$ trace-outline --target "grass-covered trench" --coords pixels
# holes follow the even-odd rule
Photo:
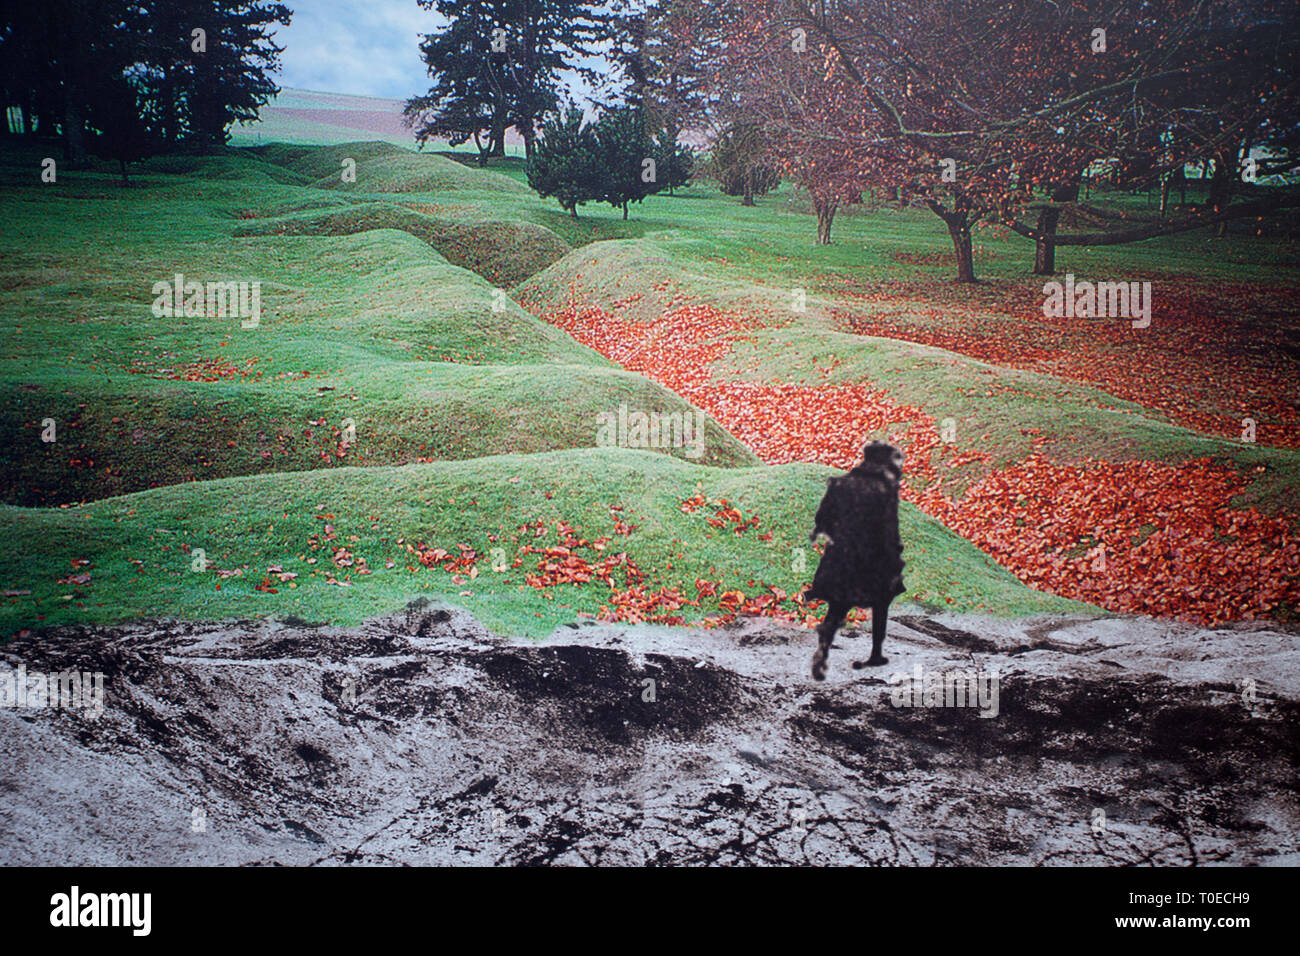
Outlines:
[[[260,616],[351,623],[425,596],[467,607],[497,630],[541,636],[588,613],[633,620],[648,610],[689,621],[753,610],[804,615],[789,597],[810,580],[818,558],[805,537],[830,468],[818,460],[765,465],[758,437],[710,416],[698,460],[681,450],[597,449],[597,416],[626,407],[689,413],[695,398],[572,338],[553,318],[575,289],[619,317],[649,322],[671,307],[662,290],[748,314],[775,314],[719,360],[718,373],[739,379],[839,384],[866,383],[981,442],[990,457],[955,465],[938,450],[933,481],[958,494],[990,468],[1012,464],[1043,445],[1075,454],[1166,459],[1219,458],[1251,477],[1241,502],[1283,511],[1295,485],[1295,452],[1197,433],[1133,401],[1085,384],[886,337],[855,335],[840,312],[870,310],[870,292],[887,279],[940,287],[945,236],[918,213],[842,215],[833,247],[812,247],[808,212],[787,187],[748,211],[704,184],[646,201],[626,224],[610,209],[585,209],[578,222],[526,191],[514,166],[485,171],[378,143],[321,148],[276,146],[144,163],[124,190],[106,168],[39,182],[39,151],[0,153],[5,230],[0,238],[0,437],[0,514],[9,544],[0,554],[0,631],[161,616],[211,620]],[[903,514],[909,599],[934,607],[1012,615],[1090,607],[1029,587],[935,518],[909,504]],[[178,273],[201,280],[260,281],[263,313],[255,329],[230,316],[154,317],[152,286]],[[1212,261],[1195,260],[1199,240],[1177,237],[1154,254],[1172,272],[1201,261],[1206,279],[1261,268],[1246,239]],[[994,283],[1028,282],[1020,240],[992,236],[980,250],[984,269]],[[1076,269],[1105,268],[1109,253],[1080,252]],[[786,304],[794,287],[805,289],[811,308],[792,315]],[[337,175],[343,159],[356,160],[355,183]]]

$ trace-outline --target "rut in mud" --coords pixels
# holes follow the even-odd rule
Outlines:
[[[494,637],[461,611],[416,607],[350,630],[296,623],[140,623],[114,629],[51,629],[0,648],[0,665],[39,674],[75,670],[104,674],[104,711],[0,708],[0,864],[84,864],[1129,864],[1300,863],[1299,636],[1252,626],[1211,631],[1142,618],[1073,618],[1014,622],[903,611],[891,622],[886,668],[854,668],[869,651],[869,638],[839,637],[824,685],[807,678],[813,633],[757,618],[715,631],[575,625],[540,643]],[[996,707],[899,707],[897,674],[930,673],[997,675]]]

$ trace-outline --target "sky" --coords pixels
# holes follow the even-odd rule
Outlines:
[[[432,32],[439,22],[436,15],[419,7],[415,0],[283,0],[294,12],[290,26],[277,29],[276,42],[285,48],[281,56],[282,70],[275,78],[279,86],[320,91],[397,98],[403,98],[428,89],[430,83],[418,51],[419,33]]]
[[[290,26],[278,28],[274,39],[282,47],[281,72],[273,77],[281,87],[402,99],[427,90],[431,83],[419,54],[420,33],[434,32],[441,21],[437,15],[418,6],[416,0],[281,0],[294,11]],[[572,90],[581,97],[587,92],[575,83]]]

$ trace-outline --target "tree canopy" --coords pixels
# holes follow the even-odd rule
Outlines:
[[[47,0],[43,3],[6,5],[0,16],[0,79],[5,105],[21,116],[19,133],[62,139],[65,158],[77,166],[84,162],[90,140],[124,164],[152,149],[209,148],[227,143],[232,122],[255,119],[261,106],[279,91],[269,76],[278,69],[281,48],[269,37],[277,24],[288,24],[293,13],[284,5],[266,0]],[[127,115],[134,108],[134,119],[126,129]]]
[[[712,39],[690,38],[685,47],[711,78],[710,102],[746,112],[762,129],[777,167],[808,189],[818,214],[818,242],[828,241],[836,205],[866,191],[928,208],[943,220],[953,239],[959,278],[974,281],[970,230],[982,220],[1007,225],[1038,243],[1041,269],[1052,267],[1046,251],[1074,240],[1054,235],[1061,205],[1074,203],[1084,171],[1101,167],[1116,184],[1129,185],[1163,179],[1191,163],[1206,163],[1218,180],[1212,215],[1232,215],[1231,197],[1248,192],[1238,175],[1244,159],[1261,150],[1293,170],[1298,96],[1297,8],[1280,0],[1024,0],[971,0],[959,4],[936,0],[715,0]],[[1141,232],[1114,230],[1111,242],[1149,235],[1145,223]],[[1272,203],[1293,203],[1293,194],[1273,191]]]
[[[645,110],[634,105],[605,109],[596,123],[587,123],[578,109],[570,107],[549,116],[527,165],[528,184],[544,197],[553,196],[576,218],[576,207],[590,201],[601,201],[623,210],[623,218],[628,218],[630,205],[658,192],[686,184],[694,173],[693,151],[677,143],[666,130],[656,130],[648,124]]]
[[[603,5],[571,0],[417,0],[421,7],[438,15],[445,25],[423,36],[420,50],[433,84],[426,93],[408,99],[404,113],[422,142],[445,135],[456,145],[474,138],[482,154],[503,155],[506,128],[516,126],[525,143],[526,154],[531,155],[539,119],[559,106],[563,73],[568,72],[593,85],[599,77],[590,60],[608,37],[610,14]],[[489,144],[486,148],[480,143],[485,133]]]

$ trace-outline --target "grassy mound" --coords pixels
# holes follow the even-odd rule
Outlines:
[[[297,147],[278,144],[256,149],[268,162],[277,163],[310,180],[312,187],[362,193],[433,193],[467,191],[496,191],[512,195],[528,194],[527,187],[509,177],[487,170],[472,170],[443,156],[429,153],[415,153],[384,141],[350,143],[321,147]],[[344,181],[342,175],[346,159],[355,162],[355,180]]]
[[[235,235],[348,235],[378,229],[399,229],[427,242],[453,263],[477,273],[496,285],[508,287],[540,271],[569,253],[569,245],[545,227],[521,220],[464,222],[429,215],[401,206],[385,203],[366,203],[333,211],[260,220],[239,228]]]
[[[553,313],[565,307],[575,287],[591,302],[634,321],[651,320],[668,307],[674,295],[685,289],[708,288],[709,282],[702,276],[693,276],[688,264],[672,260],[663,246],[646,239],[596,241],[578,248],[520,284],[515,295],[527,308],[539,314]]]
[[[212,155],[182,155],[153,157],[139,164],[139,169],[147,175],[151,173],[162,173],[174,176],[194,176],[209,180],[264,182],[289,185],[305,185],[310,179],[292,170],[240,151],[231,150]]]
[[[684,261],[678,243],[630,239],[595,243],[576,250],[516,288],[518,300],[540,317],[556,313],[577,293],[580,301],[626,319],[651,323],[682,302],[706,302],[754,321],[760,327],[746,333],[713,369],[718,380],[773,381],[831,385],[864,382],[885,390],[896,402],[926,410],[937,422],[951,417],[957,441],[938,449],[963,464],[938,467],[947,485],[956,492],[989,471],[1020,460],[1038,448],[1068,462],[1093,457],[1116,461],[1142,459],[1176,461],[1205,457],[1230,465],[1250,476],[1252,486],[1240,502],[1274,513],[1293,507],[1294,489],[1300,482],[1300,451],[1231,441],[1167,422],[1159,413],[1094,387],[1044,374],[993,365],[951,351],[894,339],[846,333],[836,313],[837,298],[806,289],[806,311],[793,310],[791,289],[767,283],[743,283],[711,271],[697,260]],[[961,452],[972,448],[988,453],[988,461],[962,460]]]
[[[682,611],[688,619],[719,613],[719,597],[732,589],[753,597],[769,584],[791,593],[808,581],[817,558],[805,538],[829,469],[810,465],[718,470],[646,452],[604,449],[507,456],[389,468],[348,469],[262,475],[162,488],[67,509],[0,508],[12,544],[0,556],[0,578],[8,589],[32,593],[5,597],[0,608],[0,631],[78,620],[105,622],[159,615],[215,620],[259,616],[352,622],[399,607],[421,594],[468,608],[496,630],[541,636],[581,613],[596,613],[611,601],[611,587],[598,581],[533,587],[526,580],[545,558],[522,548],[557,546],[560,521],[588,541],[609,537],[602,551],[576,549],[593,560],[622,552],[648,573],[646,588],[673,587],[694,598],[697,579],[717,585],[716,595]],[[906,600],[1005,615],[1086,610],[1087,606],[1028,590],[971,545],[908,506],[901,517],[908,561]],[[758,522],[741,534],[709,523],[709,508],[686,514],[680,503],[698,493],[710,501],[725,499]],[[459,558],[464,544],[478,556],[452,571],[422,564],[406,545],[442,548]],[[201,548],[207,565],[195,564]]]
[[[124,390],[107,389],[93,379],[66,377],[46,379],[37,391],[4,382],[0,430],[13,439],[0,454],[0,500],[36,505],[53,505],[228,475],[300,471],[329,466],[399,464],[419,461],[471,459],[511,452],[528,453],[563,448],[593,448],[598,442],[597,414],[616,413],[621,405],[665,414],[693,412],[685,401],[637,375],[602,368],[534,365],[476,366],[472,373],[452,365],[391,362],[362,374],[269,381],[197,382],[139,381]],[[753,465],[753,455],[711,420],[706,420],[700,461],[721,466]],[[50,445],[40,441],[43,420],[57,421],[61,438]],[[687,458],[690,449],[668,447],[662,453]],[[89,394],[88,387],[97,388],[93,404],[74,401]]]
[[[378,141],[344,143],[332,146],[303,146],[280,143],[248,148],[247,151],[270,163],[287,168],[308,181],[313,181],[332,175],[336,177],[341,173],[343,159],[352,159],[359,165],[366,162],[390,160],[400,155],[411,155],[410,151],[390,143]]]
[[[330,465],[396,464],[596,445],[598,414],[629,407],[670,413],[690,410],[682,399],[638,376],[628,375],[498,293],[480,277],[449,263],[411,234],[381,229],[340,237],[223,238],[209,203],[191,204],[188,217],[176,210],[171,190],[138,189],[117,192],[102,222],[82,219],[80,231],[44,229],[40,254],[13,249],[0,302],[13,330],[0,360],[0,498],[31,505],[93,499],[161,485],[280,470],[299,471]],[[259,327],[245,330],[234,316],[153,317],[152,285],[179,272],[196,279],[262,282],[262,315]],[[754,457],[712,422],[706,428],[703,461],[718,465],[753,465]],[[15,246],[50,208],[34,202],[15,223]],[[56,422],[56,442],[41,441],[46,420]],[[36,193],[43,203],[64,206],[57,193]],[[174,241],[187,228],[202,238],[190,244]],[[215,201],[227,207],[234,196],[216,189]],[[341,449],[346,420],[356,439]],[[123,223],[137,223],[140,232],[120,231]]]

